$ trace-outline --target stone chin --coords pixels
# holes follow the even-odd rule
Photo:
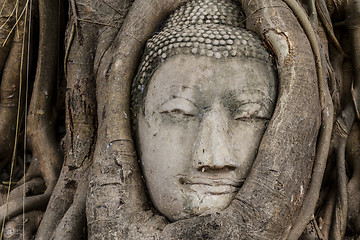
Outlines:
[[[190,194],[187,199],[184,203],[184,211],[190,216],[195,216],[214,213],[221,211],[228,207],[238,191],[234,191],[230,192],[224,189],[224,192],[220,193],[218,192],[214,193],[212,190],[199,194],[199,191],[196,191]],[[179,219],[173,219],[178,221]]]
[[[176,206],[174,200],[172,207],[164,207],[168,204],[163,204],[157,208],[170,220],[175,221],[188,218],[195,216],[210,214],[222,211],[229,206],[242,184],[243,183],[236,183],[232,181],[224,181],[224,179],[216,179],[198,178],[194,181],[190,182],[190,180],[181,176],[179,181],[182,186],[181,194],[182,203],[178,202],[177,204],[182,204],[182,208]],[[178,208],[176,213],[173,211]]]
[[[177,203],[173,202],[173,205],[163,204],[161,206],[155,207],[171,221],[176,221],[202,215],[210,214],[222,211],[228,207],[235,196],[239,188],[227,187],[220,187],[215,190],[213,189],[209,189],[205,186],[191,186],[188,190],[187,194],[185,194],[181,197],[183,201]],[[179,204],[179,206],[175,205]]]

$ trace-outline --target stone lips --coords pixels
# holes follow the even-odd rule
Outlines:
[[[238,57],[255,58],[267,62],[272,63],[272,58],[263,45],[259,37],[250,31],[244,29],[244,18],[238,5],[231,0],[199,0],[192,1],[184,5],[171,14],[165,23],[163,29],[157,33],[147,42],[143,58],[136,77],[133,83],[132,92],[132,103],[134,120],[137,114],[147,87],[148,81],[154,72],[166,59],[179,54],[187,54],[212,57],[218,59],[232,57]]]

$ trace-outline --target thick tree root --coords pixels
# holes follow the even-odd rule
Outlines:
[[[80,180],[79,184],[76,191],[72,205],[70,206],[58,225],[51,239],[54,240],[75,240],[86,239],[85,233],[86,225],[86,217],[84,213],[85,211],[86,199],[86,195],[89,181],[88,174],[90,169],[88,168],[85,172],[83,176]]]
[[[58,52],[58,20],[56,17],[59,10],[58,1],[51,2],[49,1],[39,1],[40,17],[40,30],[42,34],[39,41],[38,68],[32,94],[29,110],[27,131],[33,156],[38,159],[40,166],[41,172],[47,186],[51,185],[55,186],[61,168],[62,160],[62,154],[56,139],[53,124],[54,121],[52,112],[53,108],[51,94],[54,90],[56,86],[57,74]]]
[[[24,34],[23,27],[20,27],[18,33],[14,35],[14,38],[11,45],[11,49],[2,70],[0,109],[0,172],[6,164],[10,161],[14,150],[16,127],[21,128],[17,125],[19,93],[21,99],[20,103],[22,108],[24,103],[23,98],[24,88],[21,88],[24,78],[20,79],[21,73],[24,77],[26,72],[25,62],[21,62],[23,52],[27,50],[23,47],[23,43]]]
[[[345,152],[346,145],[349,134],[356,117],[356,115],[353,103],[350,100],[345,107],[342,113],[338,118],[336,122],[336,127],[333,134],[338,136],[334,138],[338,141],[335,148],[336,158],[337,182],[337,199],[335,211],[335,215],[334,222],[332,230],[332,238],[337,240],[341,240],[344,236],[346,231],[348,212],[348,191],[347,184],[348,186],[348,181],[346,173]]]
[[[26,184],[24,184],[12,190],[10,193],[9,199],[15,199],[24,197],[24,191],[25,193],[25,197],[28,196],[39,195],[44,193],[46,188],[44,181],[40,178],[35,178],[26,182]],[[25,190],[24,188],[25,186]]]
[[[15,22],[15,18],[10,16],[15,6],[15,1],[12,1],[12,2],[5,5],[0,16],[0,27],[1,25],[0,32],[0,70],[4,69],[3,68],[9,53],[12,44],[13,34],[11,30]],[[4,0],[3,0],[1,1],[0,2],[0,6],[4,5]]]
[[[18,198],[10,201],[6,204],[2,205],[0,208],[0,224],[3,224],[3,220],[7,221],[12,218],[18,215],[23,213],[23,209],[26,212],[42,209],[46,206],[50,198],[52,190],[53,189],[49,188],[48,189],[44,194],[33,196],[22,198]],[[24,200],[24,204],[23,206],[23,202]]]
[[[350,229],[354,232],[360,233],[360,160],[359,162],[360,156],[360,131],[359,122],[356,122],[353,127],[350,134],[346,151],[346,154],[349,165],[353,171],[350,179],[347,186],[348,188],[349,204],[348,217]]]
[[[85,209],[85,204],[79,203],[79,187],[83,185],[83,181],[87,180],[87,170],[92,162],[92,154],[95,140],[96,118],[96,110],[95,81],[93,69],[96,46],[94,39],[99,30],[99,26],[76,24],[76,32],[80,26],[84,32],[80,40],[80,34],[70,33],[68,41],[69,41],[67,49],[67,80],[66,105],[66,136],[64,140],[66,156],[62,171],[45,214],[44,219],[37,232],[36,239],[48,239],[54,232],[54,238],[58,239],[58,235],[63,236],[59,239],[76,239],[80,237],[82,232],[81,224],[84,217],[79,215],[79,208]],[[82,188],[85,199],[86,189]],[[77,17],[72,15],[75,22]],[[62,229],[56,231],[57,228]]]
[[[24,184],[24,183],[29,181],[33,179],[34,178],[41,177],[41,174],[40,165],[39,161],[37,157],[33,157],[30,163],[30,165],[27,170],[23,177],[17,182],[16,186],[20,186]],[[29,148],[31,148],[30,146]]]
[[[330,42],[332,42],[335,47],[343,57],[348,57],[344,52],[341,46],[336,37],[334,32],[332,23],[330,18],[330,14],[327,7],[325,0],[318,0],[314,2],[316,3],[316,9],[330,40]]]
[[[336,204],[336,189],[333,189],[329,192],[327,201],[324,206],[322,212],[320,228],[322,232],[322,233],[327,239],[330,237],[330,233],[333,226],[334,212],[334,211]]]
[[[26,213],[24,215],[20,215],[12,219],[6,224],[5,229],[4,240],[20,240],[18,239],[27,240],[31,240],[39,225],[43,215],[43,212],[39,211],[34,211]]]
[[[348,0],[347,13],[346,26],[349,32],[352,46],[352,55],[353,71],[354,75],[352,96],[354,101],[354,104],[358,119],[360,118],[360,43],[359,45],[360,39],[360,2],[356,0]]]
[[[322,68],[323,64],[321,56],[321,52],[317,36],[311,24],[301,6],[295,0],[284,0],[294,12],[307,35],[314,53],[314,57],[316,61],[317,71],[317,75],[319,83],[319,89],[320,101],[322,112],[322,127],[320,132],[313,172],[311,182],[304,201],[303,206],[288,237],[291,240],[295,240],[299,238],[308,223],[313,217],[313,216],[321,187],[327,161],[328,156],[333,125],[334,108],[332,100]]]
[[[40,27],[39,47],[37,69],[29,110],[27,131],[33,158],[39,161],[40,170],[46,186],[46,191],[42,194],[23,198],[24,196],[12,200],[6,204],[0,207],[0,218],[1,223],[23,212],[23,210],[28,211],[43,209],[47,204],[54,188],[60,171],[63,157],[55,136],[53,115],[52,93],[55,91],[57,77],[58,47],[58,33],[59,29],[58,24],[59,1],[44,1],[39,1]]]

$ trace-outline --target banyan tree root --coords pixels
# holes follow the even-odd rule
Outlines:
[[[12,27],[13,27],[16,21],[14,16],[12,14],[13,9],[14,11],[15,6],[15,2],[13,1],[8,3],[4,5],[5,0],[1,0],[3,1],[0,1],[0,6],[4,6],[0,15],[0,27],[1,25],[0,34],[0,69],[2,70],[3,68],[9,53],[11,46],[13,38],[13,35],[14,31],[12,31]]]
[[[359,149],[360,143],[360,131],[359,124],[360,123],[356,122],[353,127],[351,131],[349,136],[348,143],[349,143],[346,148],[346,154],[349,165],[353,170],[352,174],[347,185],[348,190],[349,206],[348,213],[349,227],[353,232],[358,233],[360,232],[360,190],[359,192],[360,186],[360,147]]]
[[[24,214],[25,215],[20,215],[12,219],[8,222],[7,222],[5,226],[4,235],[3,239],[6,240],[19,240],[17,239],[29,240],[33,239],[33,236],[37,229],[39,225],[41,220],[42,220],[43,212],[39,211],[33,211],[29,212]]]
[[[10,192],[9,199],[15,199],[19,198],[19,199],[24,197],[24,192],[25,194],[25,196],[32,196],[42,194],[45,192],[46,187],[44,182],[42,178],[34,178],[26,182],[26,184],[21,185]]]
[[[39,7],[40,30],[39,43],[39,47],[36,77],[29,109],[27,132],[30,142],[30,146],[34,159],[38,159],[40,167],[41,174],[46,186],[45,192],[39,195],[15,198],[0,207],[0,212],[1,222],[5,221],[23,212],[23,210],[28,211],[39,209],[46,205],[49,200],[60,170],[62,161],[62,154],[55,137],[53,113],[52,94],[55,88],[57,79],[58,45],[58,18],[53,16],[58,16],[59,8],[59,1],[43,1],[39,0]]]
[[[75,240],[86,239],[86,217],[84,213],[85,212],[86,198],[86,194],[89,182],[88,178],[89,168],[87,168],[84,173],[84,174],[79,181],[76,192],[71,205],[67,210],[63,217],[62,215],[61,221],[58,224],[55,231],[52,235],[51,240]],[[47,234],[46,238],[50,237]],[[43,239],[37,237],[37,239]]]
[[[348,101],[348,103],[344,108],[343,112],[339,116],[334,127],[332,143],[333,147],[331,148],[330,153],[334,152],[334,163],[328,165],[328,176],[324,180],[324,184],[328,185],[327,189],[323,189],[323,199],[326,200],[319,203],[318,204],[319,209],[316,218],[319,221],[320,225],[319,229],[326,239],[343,239],[346,232],[348,216],[357,216],[359,212],[356,208],[360,203],[355,194],[351,190],[350,186],[357,186],[356,162],[352,161],[357,153],[358,145],[358,140],[354,138],[354,130],[351,130],[356,116],[352,101]],[[345,159],[345,147],[347,143],[351,149],[351,153],[346,156],[348,164],[353,170],[352,184],[348,183]],[[348,140],[349,134],[353,136]],[[355,130],[355,135],[359,132]],[[354,230],[352,234],[357,233]]]
[[[305,31],[310,42],[312,50],[313,50],[317,68],[317,75],[319,83],[319,89],[320,101],[322,112],[322,127],[320,132],[312,178],[302,207],[298,217],[296,219],[289,235],[288,239],[294,240],[299,238],[308,223],[313,217],[316,205],[321,187],[327,161],[330,144],[333,122],[334,109],[332,100],[322,68],[323,65],[320,47],[317,36],[311,24],[306,15],[306,14],[297,2],[292,0],[287,0],[285,1],[294,12]]]
[[[88,177],[83,174],[91,163],[92,154],[95,137],[96,106],[95,91],[95,82],[93,70],[93,59],[96,43],[88,34],[92,36],[96,35],[99,27],[90,25],[91,26],[83,26],[84,37],[81,44],[78,34],[73,40],[73,44],[68,58],[67,79],[66,108],[66,137],[64,141],[66,154],[64,164],[58,181],[51,198],[44,216],[44,221],[42,222],[36,235],[37,239],[48,239],[54,232],[60,222],[73,203],[74,199],[74,195],[77,190],[80,179]],[[74,227],[79,228],[75,223],[78,219],[74,219]],[[86,194],[83,190],[84,199]],[[72,236],[66,235],[68,239]]]
[[[331,190],[327,195],[327,200],[323,207],[322,211],[319,215],[320,230],[323,235],[328,238],[330,237],[330,233],[333,226],[334,213],[334,209],[336,205],[336,194],[337,196],[336,190]]]
[[[331,42],[332,42],[335,47],[343,57],[347,57],[347,56],[341,46],[335,35],[333,28],[333,27],[327,5],[325,1],[326,0],[317,0],[319,1],[315,1],[316,5],[316,10],[327,33]]]
[[[38,195],[25,197],[25,199],[21,198],[19,198],[12,200],[5,204],[0,207],[0,211],[1,223],[3,223],[4,216],[5,217],[6,217],[5,221],[7,221],[12,218],[20,214],[22,214],[24,209],[26,210],[24,211],[30,211],[36,209],[42,209],[44,205],[46,205],[49,199],[51,194],[51,190],[46,190],[45,193]]]
[[[330,236],[334,239],[343,239],[346,231],[348,214],[348,181],[346,171],[345,151],[348,138],[351,129],[355,120],[356,116],[355,110],[353,102],[349,101],[347,105],[345,105],[344,109],[340,116],[337,118],[336,125],[334,129],[333,137],[336,143],[335,149],[336,161],[337,194],[337,196],[334,211],[334,219],[331,230]]]
[[[71,23],[68,28],[65,58],[67,87],[66,98],[66,137],[64,141],[65,160],[59,180],[48,205],[48,210],[45,214],[36,236],[37,239],[46,239],[53,234],[52,239],[80,239],[85,238],[84,233],[86,222],[84,216],[86,195],[88,184],[88,169],[92,163],[94,147],[96,140],[96,120],[97,120],[95,79],[97,68],[105,52],[121,27],[123,20],[132,1],[83,1],[71,1]]]
[[[6,4],[0,17],[0,70],[2,71],[1,78],[0,120],[0,172],[11,159],[14,151],[16,128],[20,128],[19,124],[17,124],[21,119],[22,116],[18,116],[18,107],[23,108],[24,102],[24,88],[23,84],[25,79],[26,67],[26,61],[27,45],[23,43],[26,42],[26,30],[24,29],[25,21],[25,0],[19,1],[12,1]],[[16,19],[15,12],[16,7],[23,14]],[[5,1],[0,1],[2,7]],[[19,102],[21,106],[17,106]]]
[[[353,85],[353,90],[360,89],[360,43],[359,45],[360,39],[360,2],[356,0],[349,0],[347,7],[347,13],[346,26],[349,32],[353,51],[352,50],[353,74],[354,78]],[[352,91],[352,94],[357,115],[358,119],[360,116],[360,91],[358,90],[356,91]]]
[[[26,182],[30,181],[35,178],[41,177],[41,174],[39,161],[37,157],[32,157],[30,164],[28,168],[22,178],[16,183],[16,187],[23,185]]]

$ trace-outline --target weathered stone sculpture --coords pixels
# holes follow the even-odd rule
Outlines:
[[[170,16],[162,30],[149,40],[140,70],[134,84],[133,96],[134,120],[137,133],[138,151],[149,193],[156,208],[172,221],[192,216],[220,211],[228,206],[243,183],[255,158],[257,150],[267,123],[271,117],[276,99],[276,78],[271,59],[259,39],[251,32],[240,28],[242,19],[238,6],[231,1],[210,1],[203,0],[191,2],[183,6]]]
[[[71,0],[68,4],[62,0],[16,1],[0,0],[0,79],[1,94],[0,105],[0,215],[3,239],[173,239],[284,239],[295,240],[337,239],[356,240],[360,232],[360,130],[358,121],[360,113],[360,0]],[[61,39],[65,35],[65,48]]]

